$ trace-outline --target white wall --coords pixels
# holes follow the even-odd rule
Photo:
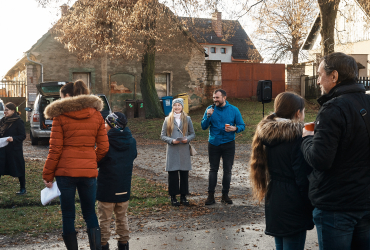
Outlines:
[[[221,60],[221,62],[232,62],[232,46],[228,45],[203,45],[204,49],[205,47],[206,53],[210,56],[207,58],[206,56],[206,60]],[[211,53],[211,47],[215,47],[216,49],[216,53]],[[221,48],[225,48],[226,50],[226,54],[222,54],[221,52]]]

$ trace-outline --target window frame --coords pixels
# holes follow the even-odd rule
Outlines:
[[[217,53],[217,48],[215,47],[210,47],[210,53]]]
[[[220,49],[221,54],[226,54],[227,50],[228,49],[224,47]],[[224,49],[224,53],[223,51]]]

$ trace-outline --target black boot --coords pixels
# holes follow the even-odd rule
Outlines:
[[[88,228],[87,231],[88,236],[89,240],[90,248],[92,250],[102,250],[101,241],[101,234],[100,227],[95,227],[97,228]]]
[[[186,195],[184,195],[182,194],[180,198],[180,204],[183,204],[185,206],[189,206],[189,203],[187,199],[186,200]]]
[[[64,235],[63,233],[63,239],[66,246],[67,250],[78,250],[77,233],[78,232],[76,232],[68,234]]]
[[[127,243],[123,243],[119,242],[117,243],[118,247],[118,250],[129,250],[129,243],[127,240]]]
[[[102,245],[102,250],[109,250],[109,244],[108,241],[106,245]]]
[[[26,194],[26,189],[24,188],[20,188],[20,191],[15,194],[19,195],[23,195]]]
[[[176,196],[177,195],[172,195],[171,198],[171,202],[172,206],[180,206],[180,203],[177,201]]]
[[[221,202],[223,202],[229,204],[233,204],[233,201],[229,198],[228,193],[223,193],[222,196]]]
[[[215,203],[214,192],[208,192],[208,197],[205,202],[205,205],[211,205]]]

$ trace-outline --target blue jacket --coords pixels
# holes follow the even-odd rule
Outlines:
[[[131,132],[127,126],[125,129],[121,131],[115,128],[110,129],[107,134],[109,141],[109,151],[102,160],[98,162],[99,172],[97,180],[97,193],[96,200],[103,202],[117,203],[126,201],[130,199],[131,182],[132,172],[134,159],[137,157],[136,141],[132,136]]]
[[[203,118],[201,122],[201,126],[204,131],[210,126],[209,135],[209,142],[213,145],[217,146],[221,144],[227,143],[235,140],[235,133],[239,133],[245,130],[245,124],[243,120],[240,112],[238,108],[230,104],[226,100],[226,105],[222,107],[215,106],[214,111],[211,117],[207,118],[207,110],[213,106],[207,107]],[[225,132],[225,124],[229,124],[232,126],[236,126],[237,130],[234,132]]]

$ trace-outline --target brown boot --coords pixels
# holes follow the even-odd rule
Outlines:
[[[205,202],[205,205],[211,205],[215,203],[214,192],[208,192],[208,197]]]
[[[229,197],[227,193],[225,193],[223,194],[222,195],[221,203],[222,202],[229,204],[233,204],[233,202]]]

